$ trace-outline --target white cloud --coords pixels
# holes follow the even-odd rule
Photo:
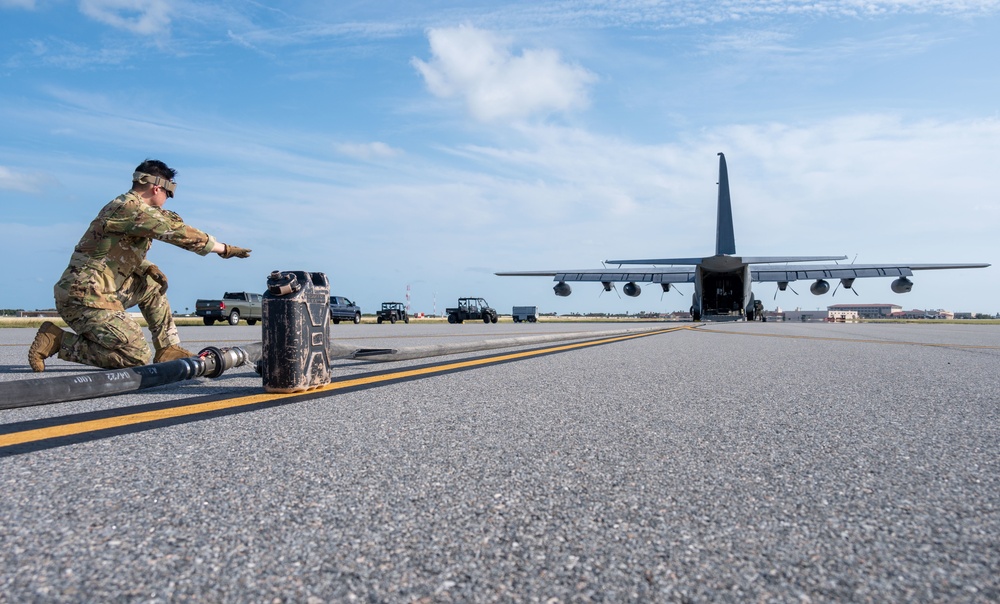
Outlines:
[[[130,31],[137,34],[154,34],[168,32],[170,25],[170,4],[165,0],[81,0],[80,5],[81,12],[89,17],[113,27]]]
[[[596,80],[595,76],[584,68],[564,62],[558,52],[552,49],[524,49],[518,56],[510,51],[511,41],[494,33],[469,26],[461,26],[456,28],[432,29],[428,33],[432,56],[429,62],[413,58],[412,63],[422,75],[430,92],[441,98],[462,98],[472,116],[481,121],[525,118],[540,114],[565,111],[585,106],[587,102],[587,85]]]
[[[392,158],[401,155],[403,152],[388,145],[385,143],[376,141],[368,143],[343,143],[335,144],[334,147],[338,153],[349,157],[364,160]]]
[[[7,67],[27,68],[39,66],[73,69],[91,68],[96,66],[121,65],[133,56],[131,50],[124,46],[108,46],[98,47],[81,45],[67,40],[55,38],[33,39],[26,43],[24,52],[13,54],[6,62]]]
[[[41,175],[25,173],[16,171],[4,166],[0,166],[0,189],[18,191],[28,193],[36,193],[42,190],[43,186],[48,180]]]

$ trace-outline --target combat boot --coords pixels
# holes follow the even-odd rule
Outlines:
[[[154,363],[158,363],[198,356],[194,354],[178,345],[172,345],[161,349],[157,349],[154,358]]]
[[[45,368],[44,360],[58,353],[60,349],[63,338],[65,332],[50,321],[44,321],[40,327],[28,352],[28,359],[31,369],[35,372],[43,372]]]

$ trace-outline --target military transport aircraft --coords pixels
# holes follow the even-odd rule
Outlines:
[[[641,290],[639,283],[656,283],[661,285],[663,293],[669,291],[671,284],[694,283],[691,312],[694,321],[711,320],[720,321],[754,319],[755,298],[751,290],[752,281],[775,282],[779,291],[784,291],[790,282],[798,280],[814,280],[809,289],[815,295],[825,294],[831,288],[828,279],[840,279],[839,287],[851,289],[856,278],[896,277],[891,284],[892,291],[903,294],[911,291],[913,283],[908,277],[918,270],[982,268],[991,266],[985,263],[965,264],[827,264],[789,265],[793,263],[846,260],[846,256],[736,257],[735,242],[727,167],[724,154],[720,153],[716,246],[715,255],[701,258],[678,258],[606,260],[605,265],[617,265],[618,269],[606,268],[601,269],[497,272],[497,276],[552,276],[557,283],[553,288],[556,296],[568,296],[571,292],[569,281],[598,282],[609,292],[616,282],[626,283],[621,290],[629,297],[639,296]],[[624,271],[621,265],[652,265]]]

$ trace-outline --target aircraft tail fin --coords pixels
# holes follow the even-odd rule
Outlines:
[[[720,160],[719,169],[717,225],[716,255],[734,255],[736,251],[728,176],[726,161],[723,153],[719,153]]]

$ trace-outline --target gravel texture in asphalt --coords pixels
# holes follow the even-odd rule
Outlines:
[[[739,323],[716,324],[354,391],[115,435],[0,456],[0,600],[14,602],[144,601],[292,602],[389,601],[465,602],[690,601],[913,601],[992,602],[1000,600],[1000,326]],[[0,412],[0,430],[45,418],[58,423],[75,414],[208,395],[224,398],[262,393],[259,375],[243,367],[223,376],[114,397]],[[531,325],[352,325],[331,327],[335,339],[373,347],[427,346],[461,340],[611,328],[543,323]],[[4,328],[0,333],[0,381],[32,378],[25,356],[34,330]],[[260,327],[181,327],[188,348],[259,341]],[[379,364],[334,362],[335,377],[406,367],[419,362]],[[66,375],[89,370],[54,360],[45,375]]]

